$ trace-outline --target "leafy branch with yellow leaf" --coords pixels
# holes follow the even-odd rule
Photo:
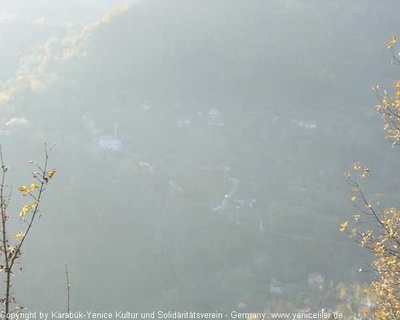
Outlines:
[[[24,310],[24,308],[17,300],[11,291],[12,283],[11,279],[15,274],[14,270],[18,262],[21,255],[21,249],[24,244],[36,218],[40,213],[39,209],[43,194],[47,187],[49,182],[57,172],[53,169],[49,170],[48,165],[49,159],[54,146],[48,148],[45,144],[45,155],[43,168],[34,161],[28,161],[37,168],[33,173],[33,181],[29,186],[25,185],[17,187],[23,197],[29,197],[31,202],[23,206],[19,215],[22,225],[21,230],[16,233],[10,239],[10,232],[8,227],[8,223],[12,215],[9,214],[8,209],[11,197],[11,193],[12,187],[6,183],[6,178],[9,167],[4,163],[2,150],[0,145],[0,158],[2,171],[0,187],[0,200],[1,206],[0,212],[1,216],[0,237],[0,271],[4,275],[5,291],[3,296],[0,300],[3,307],[3,314],[5,319],[11,319]],[[18,269],[22,272],[22,268]]]
[[[353,166],[353,173],[345,172],[344,174],[347,180],[352,187],[354,193],[350,200],[361,214],[354,214],[352,223],[346,221],[340,225],[340,231],[347,233],[349,237],[374,254],[375,258],[371,264],[375,276],[366,292],[368,296],[376,305],[375,318],[382,320],[400,320],[400,211],[394,207],[390,207],[378,210],[379,203],[378,199],[374,204],[368,201],[366,194],[359,182],[369,176],[369,169],[355,162]],[[393,147],[398,145],[400,140],[400,81],[394,81],[395,94],[391,95],[386,89],[380,94],[378,86],[373,88],[376,93],[378,103],[375,107],[376,111],[381,114],[386,132],[386,139],[390,141]],[[391,51],[394,60],[392,63],[400,65],[400,53],[395,52],[396,37],[392,37],[386,47]],[[382,194],[375,194],[376,199]]]

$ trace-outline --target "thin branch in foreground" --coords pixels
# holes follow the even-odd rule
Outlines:
[[[69,277],[67,264],[65,264],[66,279],[67,285],[67,311],[68,315],[70,311],[70,288],[71,286],[69,281]]]

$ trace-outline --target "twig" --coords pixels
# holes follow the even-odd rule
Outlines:
[[[68,315],[70,311],[70,288],[71,286],[69,281],[69,277],[67,264],[65,264],[66,279],[67,285],[67,311]]]

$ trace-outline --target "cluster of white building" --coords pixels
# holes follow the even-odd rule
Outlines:
[[[116,124],[114,126],[114,135],[109,135],[101,136],[97,141],[98,147],[103,150],[112,151],[117,151],[121,149],[123,144],[121,140],[118,138]],[[198,112],[195,114],[177,114],[173,115],[175,123],[178,128],[187,128],[192,126],[192,122],[194,118],[204,118],[202,112]],[[206,119],[206,125],[211,126],[221,127],[225,124],[218,109],[214,108],[209,110]],[[97,137],[100,131],[95,128],[93,123],[89,122],[87,118],[83,117],[84,125],[93,133],[94,133]],[[146,112],[153,108],[149,101],[146,101],[140,104],[141,108]],[[180,106],[178,103],[174,105]]]
[[[174,116],[177,128],[184,128],[191,127],[193,118],[198,117],[203,117],[203,113],[202,112],[198,112],[194,115],[190,114],[180,115],[176,115]],[[215,126],[220,127],[224,126],[224,121],[222,118],[219,110],[215,108],[213,108],[208,112],[207,117],[207,124],[210,126]]]
[[[308,275],[307,282],[308,288],[313,289],[319,289],[324,286],[325,282],[325,278],[322,274],[317,272],[313,272]],[[279,281],[275,278],[272,278],[270,284],[270,293],[276,295],[281,295],[285,294],[286,290],[286,286]]]

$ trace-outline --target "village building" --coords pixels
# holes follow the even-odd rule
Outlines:
[[[271,280],[270,289],[270,293],[276,295],[283,295],[285,292],[285,286],[280,282],[277,279],[273,278]]]
[[[191,116],[185,115],[178,115],[180,116],[175,116],[176,127],[177,126],[179,128],[184,128],[191,127]]]
[[[309,274],[307,283],[310,288],[314,288],[318,289],[322,286],[324,285],[325,281],[324,276],[321,274],[317,272],[315,272]]]
[[[208,125],[213,126],[224,126],[224,122],[221,117],[219,110],[218,110],[214,108],[210,110],[208,114]]]
[[[9,136],[11,133],[11,129],[9,125],[4,124],[0,124],[0,136]]]

